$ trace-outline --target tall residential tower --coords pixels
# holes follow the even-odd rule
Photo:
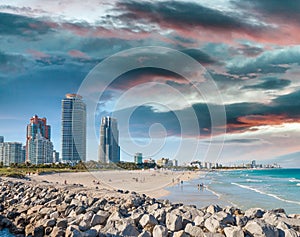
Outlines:
[[[31,162],[29,163],[35,164],[52,163],[53,145],[51,141],[50,142],[51,134],[51,129],[49,125],[47,125],[47,121],[46,118],[40,118],[36,115],[30,119],[30,123],[27,125],[26,148],[26,161]]]
[[[107,116],[102,118],[100,129],[100,138],[99,153],[98,151],[99,157],[99,162],[104,163],[119,162],[120,160],[120,148],[118,142],[119,136],[119,132],[117,126],[117,119],[113,118]]]
[[[62,101],[62,160],[65,162],[69,162],[76,163],[80,161],[86,161],[86,106],[82,99],[81,95],[73,94],[66,94],[66,97]]]

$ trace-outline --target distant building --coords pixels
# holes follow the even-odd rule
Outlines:
[[[254,160],[252,160],[251,164],[251,168],[256,168],[256,161]]]
[[[4,141],[4,137],[2,136],[0,136],[0,143],[3,143]]]
[[[0,161],[4,166],[8,166],[13,163],[24,163],[24,160],[22,160],[21,149],[22,151],[22,143],[14,142],[3,142],[1,143],[0,144]]]
[[[178,165],[178,160],[174,159],[172,161],[172,166],[173,166],[177,167]]]
[[[26,145],[24,146],[22,146],[21,153],[21,159],[23,162],[22,163],[26,161]]]
[[[137,164],[142,164],[143,162],[143,157],[142,153],[138,153],[140,152],[136,153],[135,152],[134,159],[134,163]]]
[[[66,97],[62,101],[61,108],[62,106],[62,161],[67,162],[76,163],[80,161],[86,161],[86,106],[82,99],[81,95],[73,94],[66,94]]]
[[[149,159],[145,159],[144,162],[145,163],[151,164],[155,164],[156,163],[154,159],[150,158]]]
[[[52,163],[56,163],[59,162],[59,152],[55,150],[53,150],[53,158]]]
[[[26,161],[27,161],[33,164],[36,164],[51,163],[52,160],[53,146],[52,142],[50,141],[51,135],[51,129],[49,125],[47,125],[47,121],[46,118],[40,118],[36,115],[30,119],[30,123],[27,125],[26,148]]]
[[[158,166],[164,167],[169,166],[169,159],[167,158],[160,158],[162,159],[158,159],[156,163],[157,163]]]
[[[98,153],[99,158],[99,162],[103,163],[120,162],[120,157],[119,136],[119,131],[117,125],[117,120],[114,118],[108,116],[102,118],[100,129],[100,143]]]

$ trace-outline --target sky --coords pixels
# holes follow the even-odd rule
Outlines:
[[[61,150],[61,101],[66,93],[82,93],[86,102],[97,106],[88,109],[88,159],[97,159],[97,144],[90,142],[98,139],[101,116],[112,115],[119,120],[121,160],[132,161],[134,152],[142,152],[146,158],[151,157],[157,159],[162,157],[175,158],[181,163],[192,160],[215,161],[230,164],[254,160],[265,163],[277,162],[286,167],[300,167],[299,147],[300,133],[300,2],[292,0],[282,1],[239,0],[195,1],[180,0],[164,1],[88,0],[84,1],[20,0],[1,0],[0,7],[0,133],[8,141],[25,142],[27,124],[32,116],[46,117],[52,131],[52,140],[57,151]]]

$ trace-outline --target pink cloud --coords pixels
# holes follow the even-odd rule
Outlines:
[[[51,56],[47,54],[46,54],[43,52],[36,50],[32,49],[28,49],[27,52],[28,53],[35,58],[41,59],[39,58],[46,58]]]
[[[90,57],[86,54],[78,50],[72,50],[68,52],[70,56],[73,56],[71,57],[77,58],[90,59]]]

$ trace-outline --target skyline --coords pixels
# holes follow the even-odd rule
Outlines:
[[[13,1],[3,0],[0,6],[0,133],[7,141],[16,141],[25,143],[27,120],[36,114],[46,118],[51,127],[51,135],[55,150],[61,151],[61,101],[66,93],[76,93],[89,72],[97,65],[116,53],[136,47],[153,46],[167,47],[187,54],[202,64],[215,82],[225,107],[227,120],[226,137],[223,150],[219,161],[223,163],[241,160],[272,160],[290,167],[294,165],[300,168],[300,132],[300,40],[299,36],[300,26],[299,20],[300,3],[290,0],[283,2],[276,0],[271,2],[251,1],[230,1],[220,0],[209,3],[201,0],[197,1],[100,1],[88,0],[83,3],[58,1],[43,1],[42,5],[37,0]],[[184,79],[177,74],[160,68],[135,69],[116,78],[103,95],[98,105],[100,109],[95,114],[97,134],[99,136],[101,117],[109,115],[113,112],[120,117],[115,116],[121,123],[121,113],[137,106],[130,121],[131,134],[136,143],[143,146],[149,142],[149,127],[156,137],[166,135],[165,147],[154,158],[166,157],[173,158],[182,135],[184,139],[201,140],[199,154],[204,153],[209,140],[211,125],[207,104],[214,103],[214,98],[203,98],[194,93]],[[200,128],[200,137],[189,127],[183,134],[176,115],[180,114],[184,120],[188,120],[187,111],[189,106],[195,109]],[[121,160],[132,160],[133,156],[121,150],[126,142],[122,136],[125,132],[120,126]],[[97,147],[88,148],[87,160],[92,159],[97,160]],[[165,86],[171,87],[181,92],[185,100],[181,100]],[[119,110],[114,112],[114,106],[122,96],[127,96],[124,103],[119,103]],[[154,100],[162,104],[153,103],[139,104],[140,101]],[[91,88],[90,94],[97,93],[100,88]],[[130,153],[140,152],[147,154],[147,151],[133,149]],[[159,122],[165,129],[151,126]],[[131,94],[126,92],[131,90],[135,91]],[[187,156],[191,155],[187,148]]]

